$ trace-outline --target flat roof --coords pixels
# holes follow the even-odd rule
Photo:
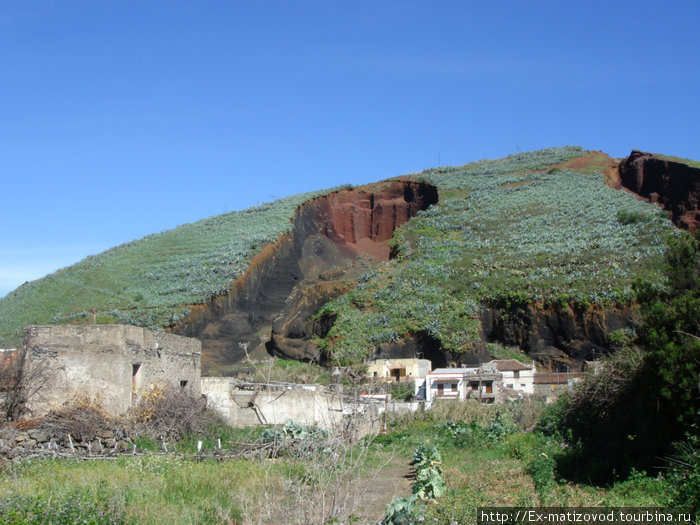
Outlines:
[[[506,360],[493,360],[489,362],[495,364],[499,371],[516,371],[531,370],[533,365],[527,365],[515,359],[508,359]]]

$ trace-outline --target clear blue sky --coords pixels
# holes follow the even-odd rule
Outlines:
[[[453,165],[544,147],[577,144],[622,158],[633,148],[700,159],[700,1],[683,1],[361,1],[259,1],[3,0],[0,6],[0,293],[115,245],[202,218],[300,192],[347,183],[361,183],[441,165]]]

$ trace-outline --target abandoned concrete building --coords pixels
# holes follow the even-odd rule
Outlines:
[[[29,370],[42,370],[42,387],[27,403],[33,415],[42,414],[57,405],[61,405],[76,395],[85,395],[98,399],[105,409],[115,414],[122,414],[132,406],[139,389],[161,382],[189,389],[195,394],[200,394],[200,368],[201,344],[198,340],[126,325],[109,325],[53,326],[30,326],[25,329],[24,348]]]

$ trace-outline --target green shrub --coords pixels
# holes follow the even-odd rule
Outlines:
[[[537,434],[533,432],[520,432],[512,434],[507,437],[504,443],[504,447],[509,456],[515,459],[524,460],[534,455],[540,449],[540,445]]]
[[[417,501],[418,496],[414,494],[408,497],[396,497],[387,505],[384,516],[381,522],[382,525],[413,525],[419,521],[422,508]]]
[[[415,480],[413,486],[413,493],[420,499],[424,499],[433,500],[438,498],[446,491],[446,485],[442,476],[443,472],[442,467],[442,457],[436,446],[431,447],[424,443],[421,443],[414,452],[412,464],[415,466]]]
[[[689,510],[697,516],[700,512],[700,438],[695,427],[695,433],[686,434],[686,440],[675,444],[674,453],[669,459],[670,467],[668,474],[668,478],[672,491],[672,505]]]
[[[11,525],[41,525],[50,523],[57,525],[72,525],[78,523],[89,525],[116,525],[125,523],[123,510],[114,501],[96,501],[92,498],[87,498],[78,493],[72,493],[59,498],[45,498],[15,494],[0,499],[0,523]]]
[[[549,455],[545,452],[541,452],[531,458],[526,465],[526,470],[532,478],[534,482],[536,492],[542,496],[546,495],[557,485],[554,472],[557,464],[554,458]]]
[[[542,412],[536,426],[537,430],[546,436],[564,436],[567,428],[566,423],[566,418],[570,402],[568,392],[561,395],[552,403],[546,406]]]
[[[619,222],[624,225],[640,223],[645,223],[649,222],[654,219],[654,215],[648,213],[644,213],[639,211],[623,209],[618,211],[616,215]]]
[[[635,340],[636,336],[634,329],[628,327],[613,331],[609,334],[608,339],[609,342],[614,348],[619,349],[630,346],[633,342]]]

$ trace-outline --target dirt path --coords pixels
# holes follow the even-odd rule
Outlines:
[[[412,493],[413,471],[408,458],[396,456],[387,456],[382,460],[386,463],[379,472],[367,472],[363,477],[368,487],[361,504],[353,514],[360,519],[361,523],[376,524],[382,517],[388,503],[395,497],[407,497]]]

